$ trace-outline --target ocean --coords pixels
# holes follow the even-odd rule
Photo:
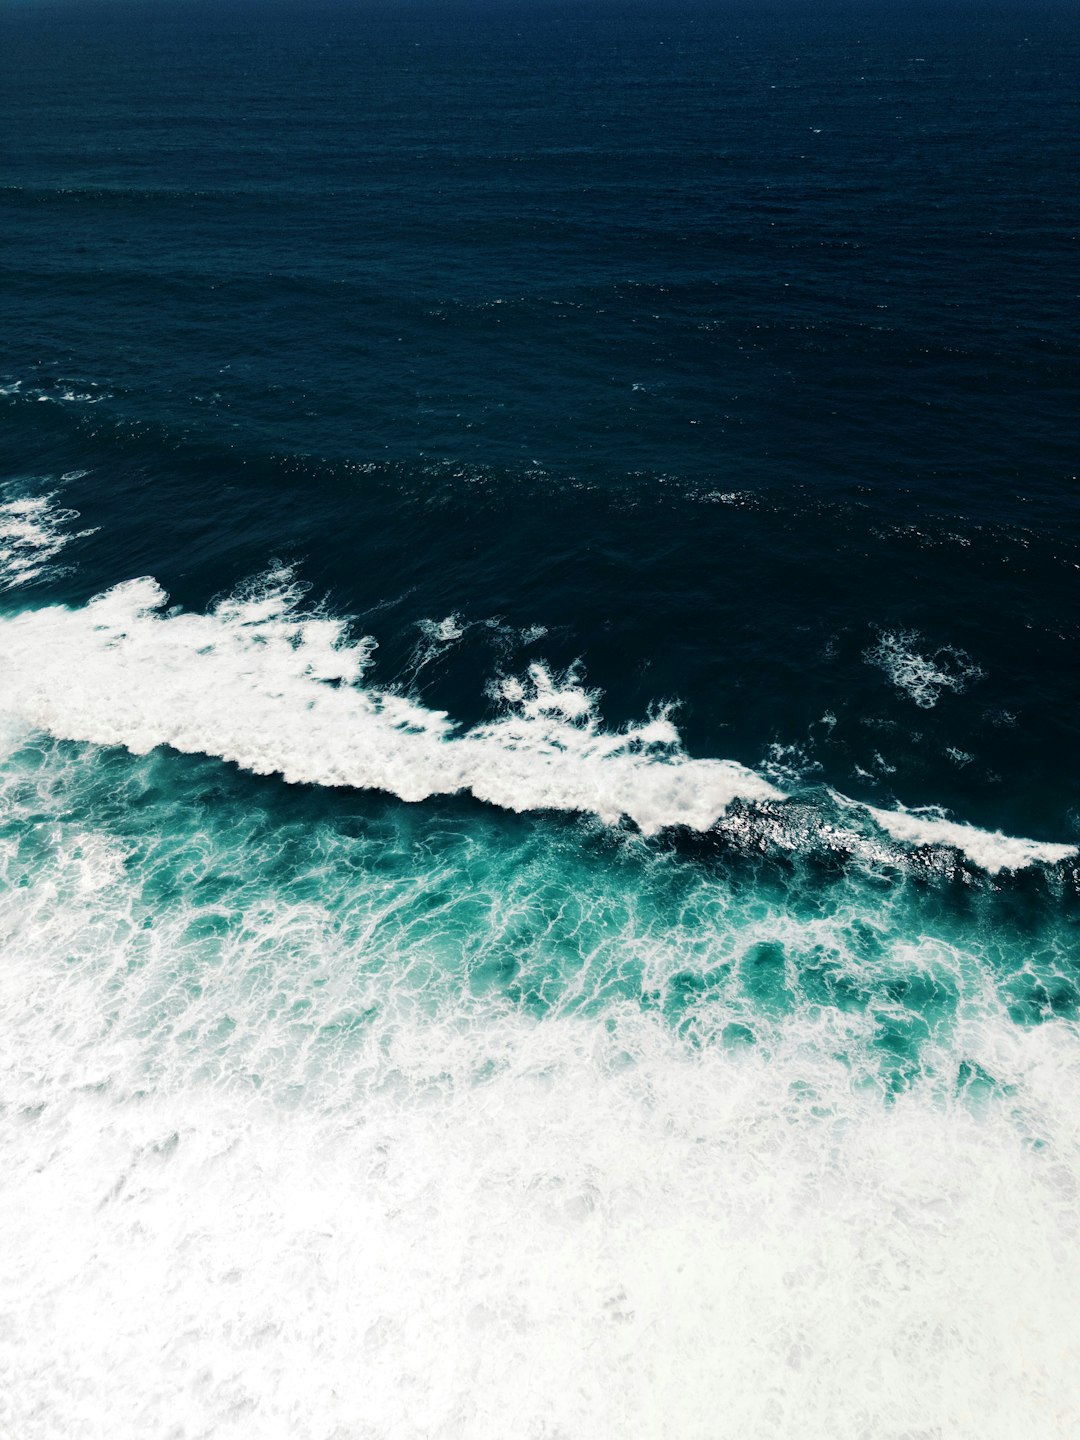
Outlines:
[[[1080,667],[1077,278],[1080,15],[1069,3],[744,0],[8,0],[0,20],[0,1428],[15,1440],[505,1440],[1072,1440],[1080,1411]]]

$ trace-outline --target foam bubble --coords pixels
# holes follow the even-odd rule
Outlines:
[[[78,518],[78,512],[58,505],[54,493],[39,495],[20,495],[5,499],[0,504],[0,589],[13,589],[44,578],[52,578],[63,572],[52,561],[71,541],[89,536],[94,530],[72,531],[71,526]],[[11,487],[7,487],[7,494],[11,496]]]
[[[943,690],[959,693],[973,680],[982,676],[983,672],[964,651],[952,646],[945,646],[924,655],[917,647],[922,643],[917,633],[911,630],[883,631],[876,645],[867,650],[864,657],[868,662],[882,669],[896,688],[907,694],[919,708],[934,708]]]

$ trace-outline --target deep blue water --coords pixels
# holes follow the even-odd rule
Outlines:
[[[668,1400],[669,1429],[628,1399],[625,1413],[570,1399],[544,1430],[541,1408],[518,1411],[470,1348],[476,1314],[499,1316],[499,1346],[528,1334],[560,1375],[556,1338],[568,1325],[586,1352],[591,1299],[552,1282],[559,1318],[533,1298],[512,1325],[508,1297],[523,1280],[501,1248],[518,1226],[558,1277],[547,1211],[501,1209],[505,1174],[533,1195],[511,1117],[518,1114],[546,1185],[596,1149],[593,1179],[564,1180],[606,1217],[581,1254],[639,1253],[621,1162],[602,1147],[624,1125],[643,1174],[689,1176],[684,1191],[643,1189],[640,1214],[666,1213],[671,1252],[692,1256],[745,1234],[732,1215],[772,1216],[763,1250],[841,1273],[829,1207],[863,1217],[869,1255],[895,1229],[911,1239],[898,1270],[875,1258],[847,1292],[822,1283],[812,1315],[851,1314],[847,1339],[761,1408],[732,1412],[732,1435],[1067,1435],[1067,1406],[1039,1410],[1045,1349],[999,1348],[985,1286],[1009,1233],[1024,1258],[1005,1306],[1061,1327],[1076,1267],[1075,1236],[1056,1206],[1013,1191],[974,1207],[1045,1145],[1080,1177],[1063,1117],[1075,1092],[1076,908],[1080,838],[1080,21],[1072,4],[10,3],[0,11],[0,708],[4,711],[4,942],[13,975],[1,1017],[23,1108],[58,1106],[69,1133],[97,1134],[80,1085],[174,1106],[176,1134],[244,1136],[259,1151],[222,1180],[230,1201],[191,1231],[202,1259],[160,1240],[173,1303],[216,1379],[196,1400],[198,1368],[136,1282],[72,1261],[88,1306],[139,1296],[129,1326],[77,1362],[79,1318],[56,1319],[60,1281],[9,1279],[10,1297],[70,1337],[68,1388],[20,1351],[23,1414],[49,1395],[42,1435],[112,1418],[112,1436],[180,1412],[177,1434],[719,1435],[703,1417],[730,1403],[733,1383],[787,1354],[789,1318],[747,1321],[760,1346]],[[474,1258],[442,1271],[432,1255],[469,1249],[450,1200],[410,1211],[408,1171],[353,1156],[384,1220],[378,1273],[350,1249],[340,1272],[393,1292],[394,1264],[413,1277],[363,1323],[317,1288],[267,1279],[253,1250],[236,1314],[187,1277],[227,1271],[225,1253],[263,1236],[275,1276],[294,1253],[316,1254],[296,1200],[252,1201],[245,1177],[286,1144],[261,1112],[192,1120],[207,1093],[317,1117],[401,1102],[387,1132],[424,1126],[401,1095],[467,1093],[504,1073],[510,1022],[549,1045],[554,1111],[495,1087],[490,1145],[447,1124],[459,1140],[432,1164],[474,1199],[495,1280]],[[766,1064],[741,1111],[747,1176],[778,1167],[767,1198],[670,1148],[655,1096],[750,1050]],[[302,1326],[260,1372],[248,1351],[284,1305],[377,1352],[358,1395],[289,1411],[284,1377],[327,1354]],[[777,1115],[816,1136],[821,1114],[840,1114],[845,1138],[818,1165],[822,1251],[784,1208],[806,1180],[803,1158],[761,1139]],[[893,1191],[850,1137],[923,1086],[927,1117],[894,1146],[910,1159],[912,1193]],[[653,1098],[609,1111],[602,1083],[559,1026],[592,1027]],[[205,1163],[147,1183],[143,1230],[169,1236],[175,1197],[199,1194]],[[36,1230],[30,1179],[12,1202],[29,1254],[79,1234],[87,1197]],[[763,1271],[744,1291],[705,1273],[699,1335],[769,1294]],[[985,1323],[966,1369],[943,1339],[932,1274],[948,1273],[961,1323]],[[685,1353],[636,1270],[607,1287],[632,1292],[659,1354]],[[669,1101],[684,1125],[726,1154],[706,1089]],[[638,1393],[604,1349],[577,1394]],[[55,1189],[82,1196],[79,1152],[45,1141]],[[877,1333],[874,1292],[915,1294],[895,1334]],[[901,1356],[890,1403],[858,1389],[882,1354]],[[845,1400],[830,1400],[836,1359],[867,1343]],[[432,1378],[439,1335],[457,1345],[460,1387]],[[332,1194],[353,1161],[296,1160]],[[461,1309],[415,1338],[433,1286]],[[8,1163],[36,1176],[40,1151],[12,1130]],[[939,1135],[998,1096],[990,1131]],[[397,1408],[412,1375],[434,1418]],[[118,1258],[130,1253],[124,1227],[92,1232]],[[922,1204],[948,1207],[934,1252]],[[150,575],[161,591],[107,590]]]
[[[145,570],[193,606],[275,555],[298,559],[308,580],[347,614],[379,613],[380,673],[391,682],[422,616],[450,613],[548,627],[551,664],[580,659],[615,723],[673,699],[689,749],[758,764],[770,743],[808,747],[828,781],[860,795],[950,806],[976,823],[1059,839],[1077,835],[1077,564],[1075,269],[1078,28],[1072,8],[751,9],[732,6],[82,6],[22,5],[3,16],[2,327],[5,473],[90,472],[64,495],[103,531],[65,591],[73,597]],[[959,646],[985,674],[926,713],[862,658],[880,631],[915,630],[925,651]],[[460,655],[421,692],[466,721],[481,714],[489,655]],[[825,710],[838,718],[827,740],[811,730]],[[897,771],[863,780],[877,752]]]

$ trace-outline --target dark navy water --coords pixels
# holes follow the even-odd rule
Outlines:
[[[581,660],[614,722],[674,699],[689,749],[758,764],[770,743],[806,746],[826,710],[838,723],[812,750],[827,779],[853,793],[952,806],[977,823],[1058,839],[1076,834],[1077,564],[1076,160],[1078,28],[1071,7],[828,8],[708,6],[21,6],[3,15],[2,309],[5,473],[89,471],[65,496],[104,532],[68,587],[73,595],[148,570],[183,602],[196,605],[274,555],[301,561],[305,577],[349,614],[379,611],[380,672],[390,682],[417,617],[439,613],[549,627],[548,660]],[[984,673],[966,692],[923,712],[862,658],[880,631],[915,630],[925,651],[959,646]],[[464,720],[481,713],[486,657],[461,656],[423,692]],[[897,771],[865,780],[877,752]]]
[[[217,1435],[783,1437],[1067,1437],[1074,1422],[1077,1136],[1080,542],[1078,306],[1080,18],[1070,3],[396,3],[8,3],[0,36],[0,928],[9,1190],[0,1221],[17,1240],[0,1292],[33,1321],[11,1351],[15,1415],[40,1434]]]

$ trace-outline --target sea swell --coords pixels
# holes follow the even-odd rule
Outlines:
[[[500,711],[495,719],[468,729],[402,693],[363,684],[378,646],[373,636],[354,637],[346,620],[304,607],[303,588],[290,570],[275,569],[200,613],[181,612],[149,576],[117,585],[80,607],[53,605],[0,617],[0,660],[6,679],[1,705],[9,722],[65,739],[124,747],[137,755],[164,744],[183,753],[217,756],[256,774],[276,774],[292,783],[386,791],[410,802],[462,791],[512,812],[553,810],[590,813],[613,825],[627,818],[646,836],[671,826],[710,831],[736,811],[735,826],[745,828],[747,812],[788,798],[776,785],[734,760],[688,757],[667,709],[615,731],[604,727],[596,698],[572,671],[560,677],[535,661],[524,676],[500,676],[490,687]],[[941,813],[886,811],[825,791],[816,825],[783,825],[771,825],[772,840],[793,846],[824,845],[884,858],[885,849],[953,849],[988,872],[1067,861],[1077,853],[1074,845],[1015,838],[956,822]],[[52,530],[41,529],[50,558],[58,546]]]

